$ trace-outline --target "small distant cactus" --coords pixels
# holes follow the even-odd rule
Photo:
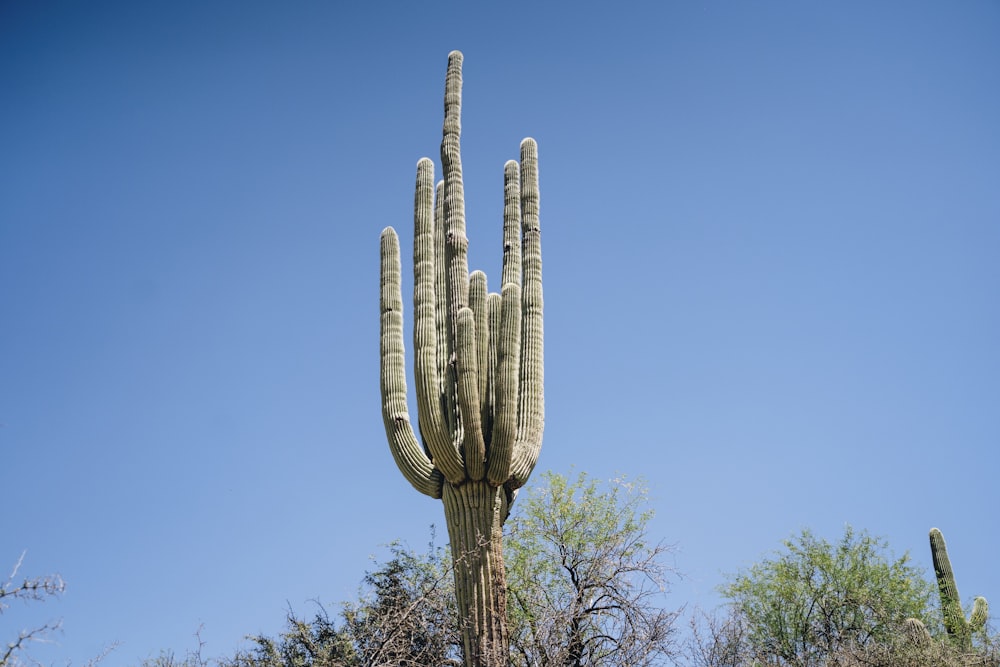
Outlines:
[[[988,604],[984,597],[976,597],[969,619],[965,617],[943,535],[937,528],[931,528],[929,535],[934,568],[940,595],[943,620],[948,635],[963,649],[971,648],[973,633],[983,630],[988,616]]]
[[[918,619],[914,618],[907,618],[903,624],[903,630],[906,638],[912,645],[921,647],[930,645],[932,638],[924,623]]]

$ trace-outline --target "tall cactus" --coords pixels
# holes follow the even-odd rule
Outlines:
[[[417,163],[414,215],[414,364],[421,444],[415,436],[408,414],[405,377],[399,242],[391,226],[381,234],[381,389],[383,418],[392,456],[403,475],[419,492],[443,500],[455,570],[456,593],[467,666],[507,665],[506,583],[502,555],[502,526],[516,490],[526,483],[540,452],[543,427],[543,330],[537,146],[532,138],[521,141],[519,162],[511,160],[504,165],[503,259],[501,293],[488,293],[485,273],[468,271],[460,140],[463,55],[456,50],[449,54],[445,91],[445,113],[441,151],[443,181],[434,187],[433,163],[425,157]]]
[[[970,617],[966,620],[943,535],[937,528],[932,528],[929,533],[933,564],[940,594],[942,615],[947,633],[962,649],[970,649],[973,634],[984,627],[988,616],[988,607],[986,599],[982,597],[975,597]]]

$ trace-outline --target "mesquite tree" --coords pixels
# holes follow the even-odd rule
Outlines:
[[[449,53],[441,159],[444,179],[435,189],[433,162],[425,157],[418,162],[414,211],[414,359],[420,442],[412,429],[407,406],[398,236],[390,226],[381,235],[381,388],[383,417],[392,455],[403,476],[420,492],[443,501],[454,563],[456,593],[467,666],[506,665],[509,645],[506,618],[506,588],[501,541],[503,524],[516,490],[525,484],[538,458],[543,432],[543,349],[541,264],[537,146],[532,138],[521,141],[519,162],[511,160],[504,165],[503,261],[500,293],[488,293],[485,273],[468,271],[460,139],[461,125],[462,53]]]

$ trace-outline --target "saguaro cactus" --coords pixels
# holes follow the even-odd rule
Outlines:
[[[937,528],[932,528],[929,533],[933,564],[940,594],[942,615],[947,634],[964,649],[970,648],[973,634],[984,627],[988,616],[988,607],[986,599],[982,597],[975,598],[969,620],[965,617],[943,535]]]
[[[414,364],[421,445],[414,433],[407,408],[398,235],[388,226],[381,234],[381,389],[383,418],[392,456],[403,475],[419,492],[443,500],[455,570],[456,595],[462,626],[466,665],[507,665],[506,586],[502,555],[502,527],[515,491],[526,482],[538,458],[543,432],[543,330],[537,146],[532,138],[521,141],[519,162],[511,160],[504,165],[503,259],[501,293],[488,293],[485,273],[468,271],[460,139],[461,125],[462,53],[449,53],[441,159],[444,175],[435,192],[432,161],[423,157],[417,165],[414,213]]]

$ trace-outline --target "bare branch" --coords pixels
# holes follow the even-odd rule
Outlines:
[[[8,577],[0,586],[0,614],[10,607],[11,601],[20,600],[24,602],[43,601],[48,598],[60,595],[65,589],[65,582],[58,574],[17,580],[18,574],[23,563],[26,552],[22,552]],[[59,629],[62,623],[57,621],[45,624],[32,629],[22,630],[14,641],[9,642],[0,656],[0,667],[15,667],[25,664],[38,664],[33,659],[26,663],[20,656],[28,644],[45,641],[48,634]]]

